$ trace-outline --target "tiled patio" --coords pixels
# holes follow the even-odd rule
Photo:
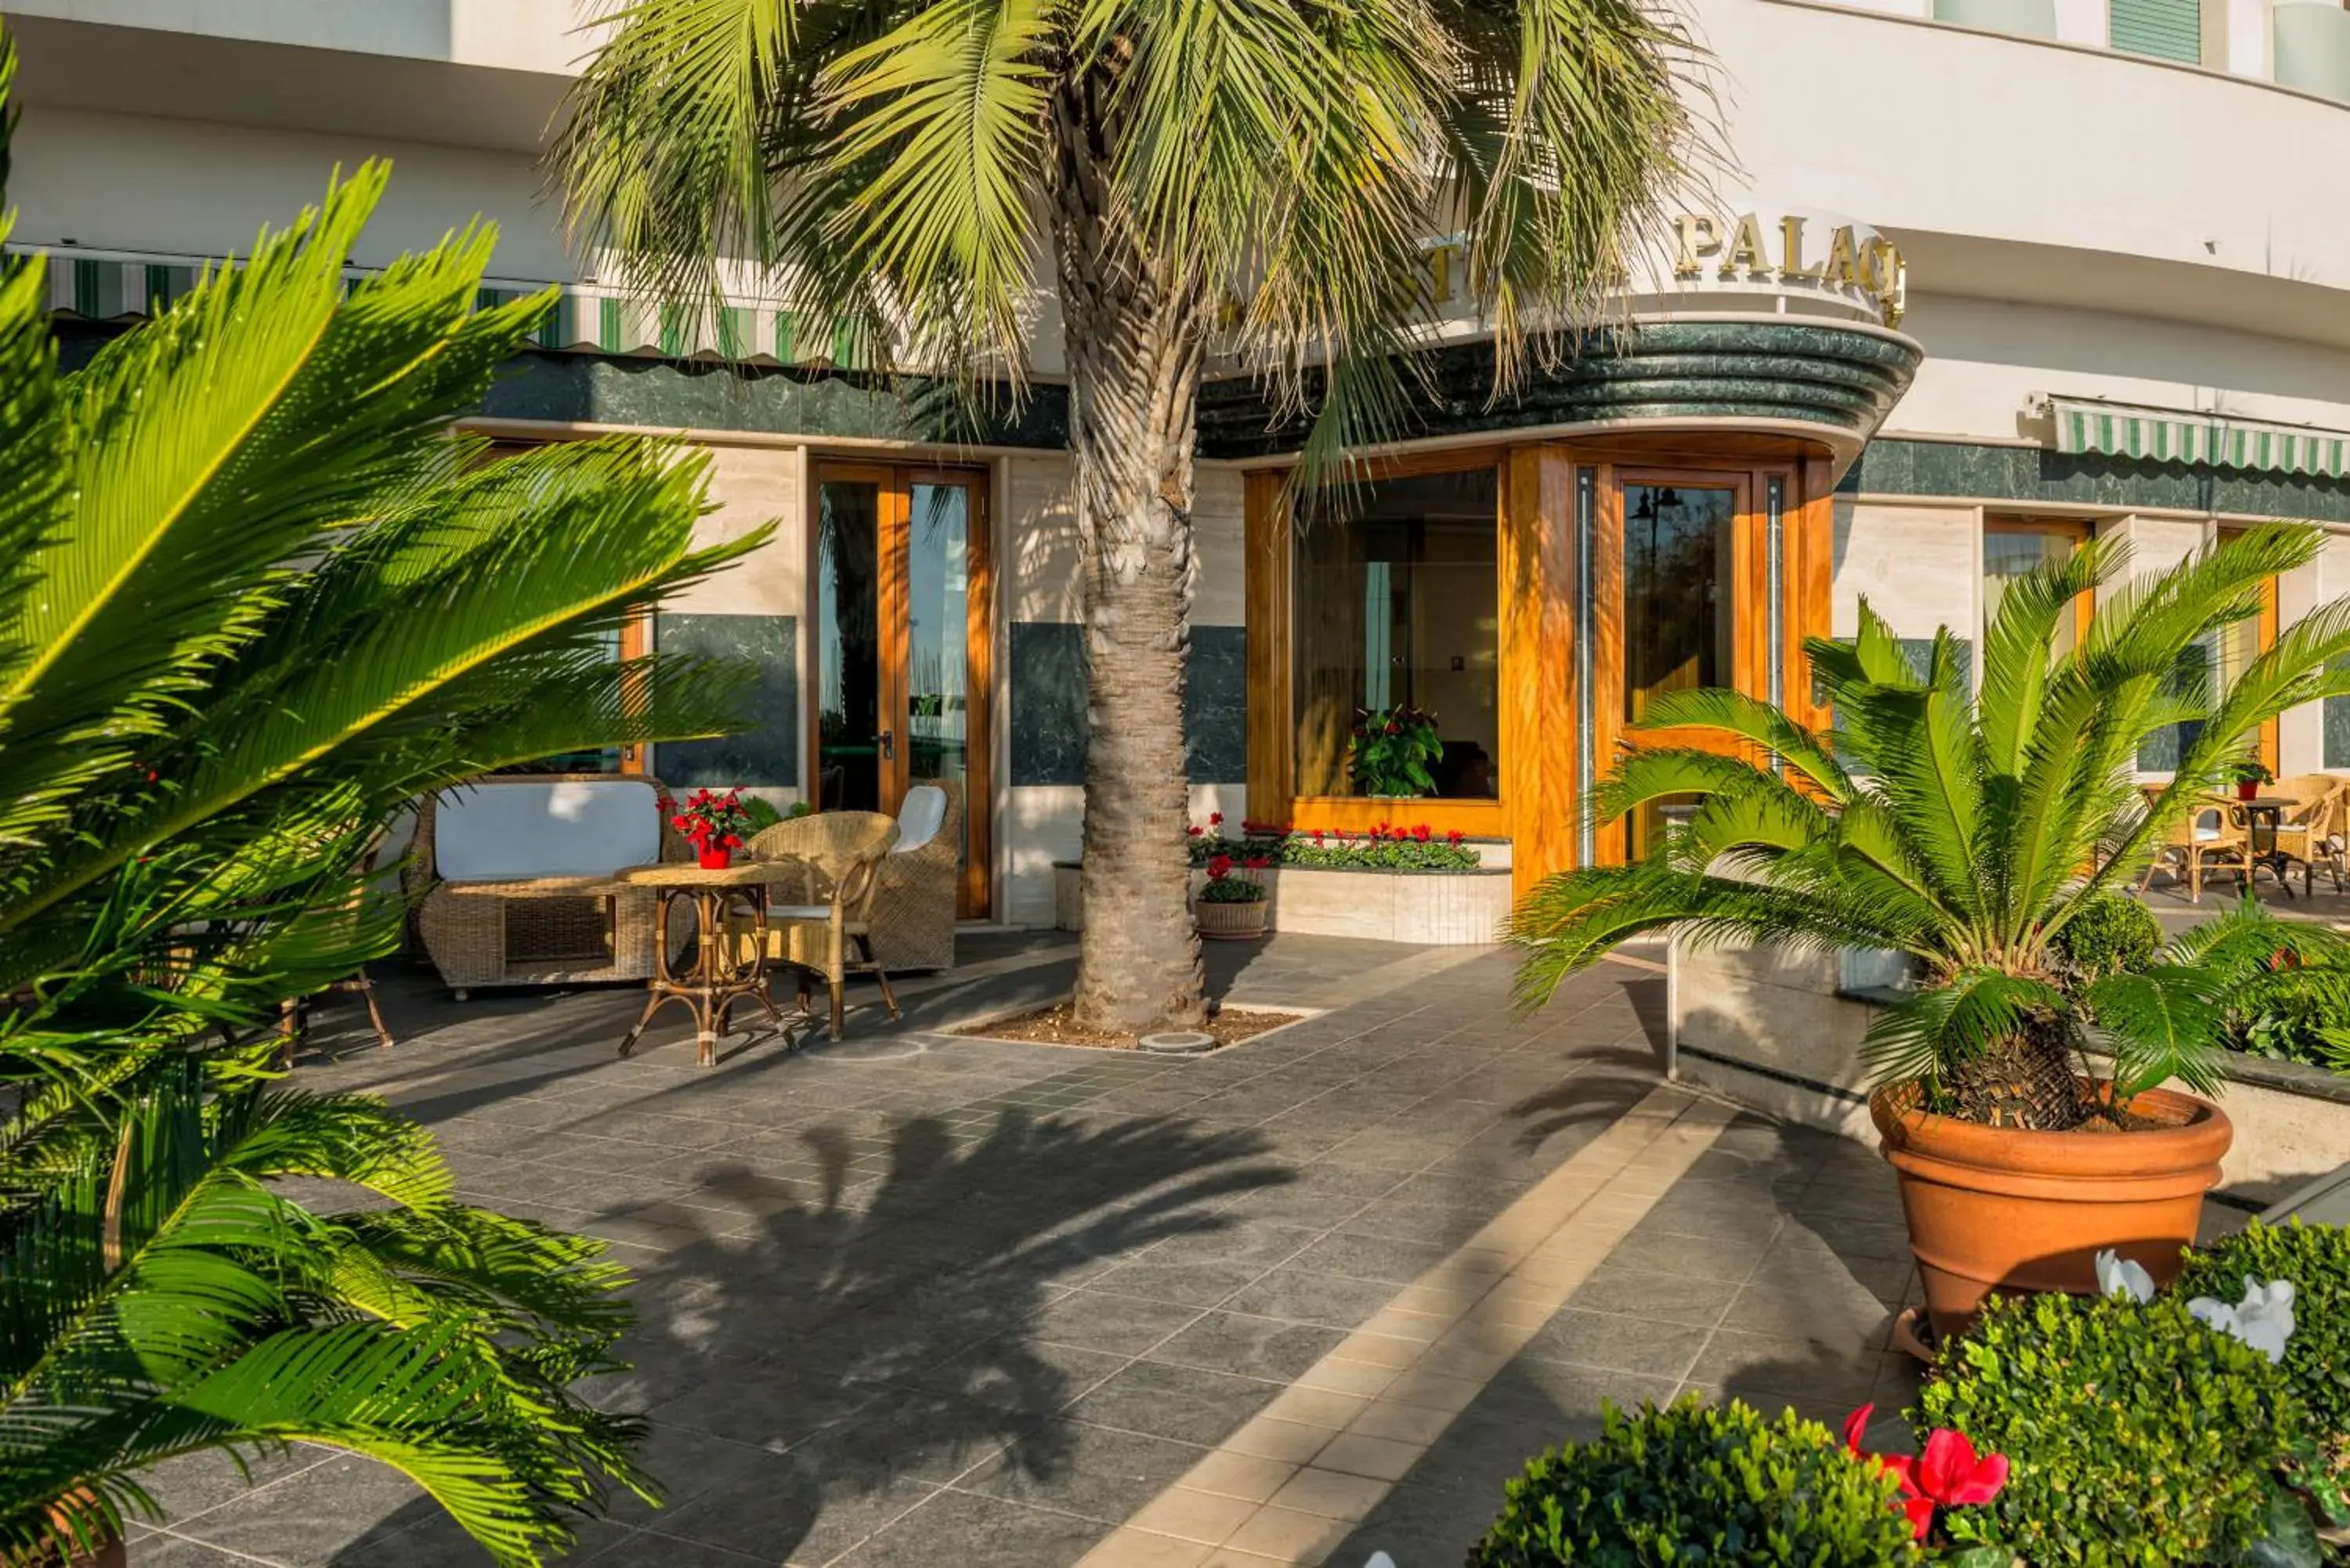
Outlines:
[[[953,977],[918,984],[899,1028],[856,1008],[848,1043],[789,1053],[756,1038],[700,1072],[674,1019],[629,1061],[612,1054],[638,1003],[629,991],[479,998],[462,1007],[405,973],[384,985],[399,1046],[378,1053],[333,1012],[302,1075],[312,1087],[380,1089],[436,1127],[475,1199],[609,1237],[639,1276],[635,1368],[596,1392],[653,1420],[646,1459],[670,1492],[660,1511],[630,1502],[583,1530],[577,1560],[619,1564],[1020,1564],[1357,1563],[1384,1548],[1405,1568],[1458,1563],[1525,1455],[1596,1425],[1597,1405],[1702,1388],[1833,1417],[1866,1398],[1898,1409],[1914,1385],[1885,1338],[1909,1277],[1888,1175],[1866,1149],[1662,1092],[1648,1026],[1661,981],[1642,967],[1608,964],[1531,1017],[1509,1010],[1504,955],[1289,938],[1211,950],[1214,989],[1234,1000],[1326,1010],[1277,1034],[1204,1060],[1177,1061],[951,1038],[941,1028],[1065,989],[1074,951],[1062,938],[979,936]],[[173,1521],[132,1544],[133,1566],[476,1563],[483,1556],[399,1480],[358,1460],[303,1451],[245,1485],[224,1463],[181,1467],[159,1489]]]

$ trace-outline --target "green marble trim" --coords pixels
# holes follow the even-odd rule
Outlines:
[[[1405,441],[1558,425],[1696,419],[1809,423],[1848,438],[1865,438],[1876,430],[1908,388],[1922,355],[1915,343],[1895,335],[1814,319],[1647,322],[1596,338],[1566,364],[1531,376],[1518,395],[1499,403],[1490,401],[1494,351],[1489,341],[1451,345],[1425,355],[1419,391],[1394,437]],[[1308,423],[1301,415],[1278,419],[1265,389],[1243,379],[1212,383],[1201,393],[1198,426],[1201,457],[1231,460],[1294,452],[1304,441]]]
[[[1839,486],[1847,494],[1925,495],[2004,501],[2024,505],[2056,504],[2224,514],[2350,523],[2350,479],[2223,472],[2209,466],[2085,453],[2066,454],[2040,447],[1878,438],[1869,442]]]

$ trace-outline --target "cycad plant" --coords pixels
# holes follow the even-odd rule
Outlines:
[[[1199,950],[1188,915],[1183,691],[1191,587],[1194,420],[1203,368],[1213,356],[1267,379],[1284,412],[1314,411],[1304,473],[1329,478],[1336,453],[1367,438],[1410,433],[1403,418],[1439,315],[1430,250],[1446,239],[1461,247],[1461,308],[1491,328],[1495,394],[1509,392],[1531,364],[1565,355],[1680,178],[1690,140],[1682,32],[1638,0],[602,0],[598,48],[579,80],[554,159],[582,243],[617,251],[621,270],[669,302],[697,309],[746,279],[791,306],[807,339],[852,343],[858,366],[937,371],[965,390],[1020,389],[1037,342],[1066,367],[1089,678],[1082,882],[1087,912],[1075,1004],[1085,1022],[1120,1032],[1196,1023],[1202,1008]]]
[[[632,1424],[588,1407],[568,1386],[609,1362],[628,1313],[602,1245],[461,1205],[428,1134],[372,1099],[304,1094],[281,1083],[268,1029],[279,1003],[348,974],[397,941],[398,901],[368,898],[368,849],[405,803],[485,771],[572,748],[721,732],[732,726],[738,674],[717,667],[610,659],[611,629],[731,555],[689,549],[702,495],[699,465],[657,445],[604,441],[497,462],[451,427],[532,329],[547,300],[475,309],[492,235],[476,230],[347,288],[344,264],[384,184],[373,166],[72,375],[58,371],[40,261],[11,258],[0,276],[0,1563],[17,1566],[100,1544],[153,1505],[138,1474],[175,1455],[318,1443],[378,1459],[409,1475],[504,1564],[536,1563],[567,1538],[564,1519],[615,1485],[647,1486],[627,1455]]]
[[[1918,670],[1883,619],[1862,604],[1857,639],[1805,645],[1835,728],[1821,732],[1758,699],[1714,689],[1670,695],[1651,705],[1647,729],[1681,732],[1625,752],[1595,803],[1603,818],[1670,797],[1698,797],[1687,825],[1640,864],[1576,869],[1545,880],[1514,911],[1509,939],[1526,950],[1519,985],[1531,1002],[1629,936],[1670,928],[1692,943],[1747,939],[1816,950],[1892,950],[1917,961],[1924,983],[1877,1016],[1864,1050],[1883,1081],[1918,1083],[1929,1106],[1979,1121],[2030,1127],[2072,1127],[2172,1075],[2206,1093],[2217,1087],[2231,959],[2263,945],[2282,952],[2317,940],[2255,912],[2175,945],[2152,964],[2086,977],[2066,972],[2058,943],[2069,922],[2111,891],[2134,887],[2170,834],[2257,743],[2262,726],[2287,708],[2350,691],[2350,599],[2324,606],[2284,630],[2223,690],[2204,679],[2199,651],[2225,628],[2261,615],[2271,578],[2311,561],[2322,545],[2316,529],[2282,523],[2255,528],[2157,574],[2123,583],[2125,554],[2102,540],[2013,583],[1986,632],[1978,694],[1962,643],[1945,628]],[[2165,736],[2176,740],[2176,771],[2150,801],[2136,782],[2141,754]],[[2077,649],[2055,652],[2055,630],[2083,595],[2109,589]],[[2110,1054],[2114,1095],[2083,1093],[2084,1052],[2093,1042]]]

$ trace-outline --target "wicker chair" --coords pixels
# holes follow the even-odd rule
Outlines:
[[[691,858],[691,847],[659,818],[660,783],[645,776],[576,774],[498,775],[421,803],[410,866],[411,893],[422,889],[416,917],[420,937],[438,972],[462,1002],[474,987],[645,980],[654,973],[656,889],[612,883],[611,874],[627,867]],[[496,869],[494,875],[448,877],[442,873],[451,847],[443,813],[473,791],[559,790],[567,785],[589,785],[595,793],[545,803],[551,816],[573,809],[586,826],[554,852],[494,837],[486,846]],[[642,794],[642,821],[604,794],[614,790]],[[692,939],[691,922],[677,922],[671,935],[671,959],[680,958]]]
[[[2286,813],[2277,830],[2278,851],[2303,864],[2305,895],[2314,889],[2314,870],[2322,864],[2330,871],[2337,895],[2344,890],[2345,876],[2345,849],[2350,832],[2345,830],[2345,815],[2350,815],[2350,779],[2324,774],[2296,775],[2277,781],[2274,792],[2301,803]]]
[[[899,814],[900,840],[879,866],[870,918],[873,953],[879,966],[892,971],[941,971],[952,968],[964,822],[964,790],[960,782],[918,785],[909,792]]]
[[[2242,812],[2221,801],[2213,799],[2198,803],[2188,817],[2176,826],[2147,872],[2138,890],[2145,891],[2158,870],[2168,868],[2175,881],[2182,878],[2189,884],[2190,902],[2199,902],[2206,871],[2231,870],[2248,888],[2253,873],[2251,841]]]
[[[829,1028],[833,1040],[844,1037],[846,977],[852,967],[872,969],[891,1020],[900,1014],[887,974],[874,960],[871,913],[878,886],[878,871],[898,837],[898,824],[888,815],[859,812],[825,812],[772,826],[753,837],[744,852],[754,860],[776,862],[776,878],[768,885],[768,963],[789,963],[801,969],[801,1006],[807,1009],[812,980],[821,975],[829,992]],[[737,925],[729,931],[741,958],[752,936],[748,927]]]

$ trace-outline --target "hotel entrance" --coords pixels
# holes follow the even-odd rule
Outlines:
[[[1832,535],[1829,458],[1793,439],[1728,434],[1607,438],[1430,454],[1393,462],[1308,525],[1292,525],[1276,471],[1259,474],[1250,487],[1250,813],[1305,827],[1357,831],[1379,823],[1506,841],[1518,888],[1561,867],[1647,857],[1659,843],[1672,802],[1651,803],[1622,821],[1597,820],[1585,804],[1631,746],[1722,742],[1667,731],[1639,732],[1670,694],[1724,687],[1812,713],[1799,670],[1803,638],[1827,633]],[[1402,712],[1442,746],[1427,782],[1406,795],[1369,787],[1353,753],[1365,722]]]

